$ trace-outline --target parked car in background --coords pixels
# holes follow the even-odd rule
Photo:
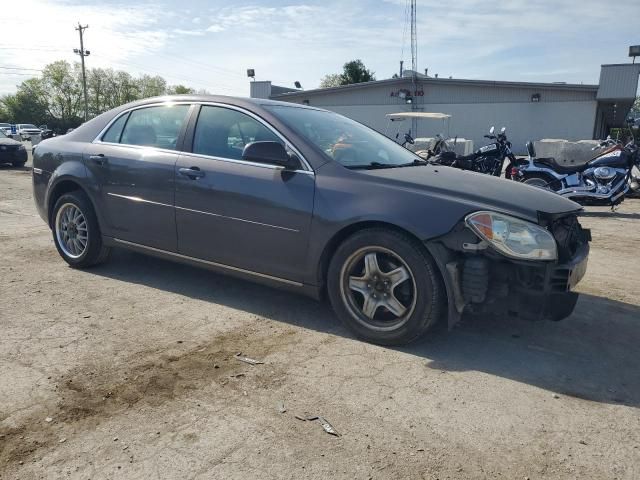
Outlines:
[[[31,137],[37,135],[41,135],[41,130],[33,124],[16,124],[17,134],[20,136],[22,140],[31,140]]]
[[[58,253],[71,267],[84,268],[106,261],[112,247],[121,247],[278,286],[319,298],[327,296],[340,319],[360,337],[381,344],[404,344],[421,336],[445,316],[451,327],[463,312],[512,313],[526,318],[560,320],[572,313],[579,294],[572,291],[586,272],[590,235],[577,221],[581,206],[554,193],[485,175],[431,165],[392,140],[346,117],[320,109],[267,100],[195,95],[153,98],[121,106],[97,117],[68,134],[43,141],[35,150],[33,164],[33,189],[38,212],[51,229]],[[350,152],[333,156],[339,142]]]
[[[0,132],[4,133],[8,136],[11,135],[11,131],[12,125],[9,123],[0,123]]]
[[[27,162],[28,156],[27,152],[24,146],[21,142],[14,140],[5,134],[4,131],[0,131],[0,164],[11,164],[15,167],[22,167]]]
[[[40,136],[42,140],[55,136],[57,134],[51,129],[49,129],[47,125],[42,125],[38,127],[41,131]]]

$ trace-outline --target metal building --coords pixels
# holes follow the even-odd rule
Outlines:
[[[640,64],[602,65],[599,85],[585,85],[558,83],[536,83],[433,78],[418,74],[415,83],[410,76],[323,89],[295,90],[276,86],[267,81],[251,81],[251,96],[311,105],[334,111],[356,120],[391,136],[396,130],[390,130],[386,114],[407,111],[441,112],[452,115],[447,132],[439,122],[415,121],[404,129],[411,127],[413,137],[432,137],[438,132],[473,140],[476,146],[486,143],[483,137],[491,126],[505,127],[516,152],[523,153],[525,141],[546,138],[580,140],[606,137],[610,128],[622,126],[636,97]]]

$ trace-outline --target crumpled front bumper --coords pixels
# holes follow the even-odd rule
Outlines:
[[[466,240],[473,238],[462,229],[446,238],[424,243],[436,262],[442,274],[448,299],[448,323],[450,328],[466,313],[511,315],[530,320],[562,320],[573,312],[579,295],[573,290],[585,275],[588,263],[590,231],[583,229],[575,217],[562,220],[552,227],[558,244],[560,260],[554,261],[529,261],[509,259],[488,247],[469,249],[455,248]]]
[[[513,284],[509,295],[508,310],[512,313],[516,313],[519,317],[532,320],[552,320],[556,321],[564,319],[572,313],[577,302],[579,294],[573,291],[575,287],[583,278],[587,269],[589,250],[589,243],[580,246],[575,255],[567,262],[560,264],[549,263],[544,269],[544,278],[541,282],[531,285]]]

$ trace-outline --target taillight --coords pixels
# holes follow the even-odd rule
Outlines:
[[[515,166],[511,168],[511,172],[510,173],[511,177],[513,177],[518,176],[519,172],[519,169]]]

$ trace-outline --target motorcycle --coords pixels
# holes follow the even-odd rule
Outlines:
[[[523,164],[512,167],[512,177],[516,180],[529,185],[551,190],[558,194],[584,205],[615,206],[623,201],[633,182],[632,170],[636,167],[640,167],[640,157],[632,132],[630,141],[624,146],[619,142],[613,140],[609,137],[594,148],[602,151],[588,162],[582,165],[561,165],[553,158],[536,158],[535,150],[531,141],[526,143],[529,159]]]
[[[488,139],[495,141],[480,148],[475,152],[469,155],[463,156],[458,156],[454,152],[444,151],[437,153],[433,152],[433,159],[427,158],[434,164],[449,166],[460,169],[474,171],[499,177],[502,172],[505,159],[509,158],[509,164],[505,173],[505,178],[510,179],[512,168],[518,162],[511,150],[511,142],[508,141],[505,127],[495,136],[495,129],[492,125],[488,135],[483,136]]]

